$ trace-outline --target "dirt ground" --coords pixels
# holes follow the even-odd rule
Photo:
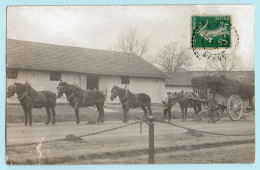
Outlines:
[[[41,164],[146,164],[148,161],[148,125],[145,123],[138,123],[133,125],[96,135],[79,138],[75,138],[69,141],[64,141],[42,145],[41,150],[42,155],[41,160]],[[226,136],[197,133],[163,123],[155,122],[155,163],[162,164],[191,163],[253,163],[255,159],[255,136]],[[20,106],[7,106],[7,128],[6,133],[7,141],[7,145],[18,144],[30,142],[38,142],[46,136],[45,141],[73,136],[78,136],[117,127],[125,124],[121,122],[122,117],[121,108],[117,106],[110,106],[107,114],[105,123],[101,125],[88,124],[87,120],[95,120],[97,113],[93,108],[85,109],[88,113],[87,115],[81,114],[81,123],[78,127],[74,125],[74,118],[73,109],[69,110],[67,106],[59,106],[56,108],[57,112],[57,119],[59,114],[60,116],[55,126],[47,126],[43,124],[45,118],[41,112],[34,111],[34,123],[32,127],[27,127],[23,126],[23,118],[18,119],[18,114],[22,114]],[[205,120],[201,122],[196,122],[190,119],[186,122],[180,122],[179,118],[180,114],[179,108],[173,108],[174,116],[172,122],[182,126],[210,132],[230,134],[240,134],[242,135],[254,133],[255,126],[253,115],[238,121],[232,121],[226,118],[215,124],[210,124]],[[7,147],[7,164],[39,164],[39,154],[36,148],[37,144],[30,146],[21,146],[13,148]],[[135,122],[142,115],[141,110],[133,109],[130,113],[130,119],[129,123]],[[162,115],[160,109],[160,105],[154,105],[154,112],[160,119]],[[193,113],[190,108],[189,118],[193,118]],[[142,127],[142,131],[140,134],[140,127]]]

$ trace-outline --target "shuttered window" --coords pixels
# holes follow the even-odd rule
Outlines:
[[[6,73],[7,75],[6,74],[7,79],[17,79],[18,75],[17,77],[18,74],[16,69],[8,69]]]
[[[128,77],[121,77],[121,84],[130,84],[130,78]]]
[[[60,81],[61,79],[61,73],[59,72],[50,72],[50,81]]]

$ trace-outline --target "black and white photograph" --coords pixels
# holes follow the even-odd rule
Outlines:
[[[6,68],[6,165],[67,165],[120,164],[202,164],[255,163],[255,82],[254,5],[138,5],[134,6],[105,5],[101,6],[7,6]]]

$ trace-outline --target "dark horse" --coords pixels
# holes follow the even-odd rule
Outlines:
[[[102,92],[98,90],[91,90],[85,91],[81,89],[76,85],[71,85],[61,81],[59,84],[58,88],[57,86],[58,92],[58,97],[59,99],[64,92],[66,96],[69,103],[73,108],[75,112],[76,120],[76,122],[77,126],[80,122],[79,117],[79,108],[82,107],[96,106],[99,113],[97,120],[97,123],[103,123],[104,121],[104,105],[106,97],[106,95]]]
[[[26,127],[29,119],[29,124],[31,127],[32,123],[32,108],[41,108],[45,107],[46,109],[47,115],[47,119],[45,123],[47,126],[50,122],[51,116],[52,113],[52,124],[55,125],[55,119],[56,113],[55,109],[56,101],[56,94],[50,91],[44,90],[46,91],[36,91],[28,84],[14,83],[14,84],[8,87],[6,96],[9,98],[13,96],[16,92],[21,105],[24,111],[24,116],[25,118],[24,123]]]
[[[113,86],[113,87],[111,90],[111,96],[110,98],[112,101],[118,96],[123,109],[123,122],[128,122],[128,118],[127,114],[129,110],[129,108],[134,108],[141,107],[145,114],[146,117],[147,115],[147,108],[149,112],[149,115],[152,115],[151,104],[151,100],[150,96],[144,93],[141,93],[135,94],[130,91],[126,89],[121,88],[117,86]]]
[[[187,109],[193,107],[196,115],[201,111],[201,102],[200,102],[197,100],[193,100],[193,98],[199,98],[199,95],[197,93],[193,92],[185,92],[181,91],[183,92],[178,92],[172,93],[173,99],[174,100],[173,104],[175,104],[177,102],[179,103],[182,113],[182,122],[184,121],[186,122]]]

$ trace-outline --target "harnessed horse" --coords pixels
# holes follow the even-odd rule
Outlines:
[[[173,105],[178,102],[180,106],[182,113],[182,122],[184,121],[186,122],[187,109],[193,107],[195,112],[196,117],[197,115],[201,110],[201,102],[197,100],[193,100],[193,98],[199,98],[199,95],[194,92],[174,92],[176,93],[172,93],[173,99],[174,100]]]
[[[81,89],[76,85],[71,85],[61,81],[58,86],[57,88],[58,92],[57,91],[58,95],[57,97],[60,98],[64,92],[66,96],[69,103],[73,108],[75,112],[76,120],[76,124],[77,126],[80,122],[79,115],[79,108],[82,107],[96,106],[99,113],[97,120],[97,123],[103,123],[104,121],[104,105],[106,97],[106,95],[102,92],[98,90],[91,90],[85,91]]]
[[[150,96],[144,93],[140,93],[136,94],[133,93],[127,89],[124,89],[117,86],[113,86],[113,87],[111,90],[111,95],[110,99],[113,101],[118,95],[119,97],[119,99],[122,106],[123,112],[123,122],[128,122],[128,118],[127,113],[128,115],[129,108],[136,108],[141,107],[145,114],[146,117],[147,115],[147,109],[149,113],[149,115],[152,115],[151,104],[151,100]]]
[[[47,116],[45,123],[47,126],[50,122],[51,116],[52,113],[52,124],[55,125],[56,119],[55,120],[56,113],[55,109],[56,101],[56,94],[52,92],[47,90],[43,91],[36,91],[28,84],[14,83],[14,84],[8,87],[6,97],[7,95],[7,98],[13,97],[16,92],[17,95],[24,112],[25,121],[24,119],[24,124],[26,127],[29,120],[29,125],[32,126],[32,108],[41,108],[45,107],[46,108]]]

